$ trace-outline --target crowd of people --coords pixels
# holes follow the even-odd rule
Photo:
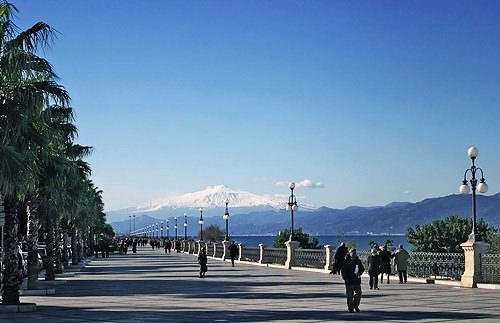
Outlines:
[[[358,256],[355,248],[348,249],[344,242],[338,247],[334,256],[331,273],[341,275],[345,283],[346,289],[347,305],[349,313],[360,312],[359,306],[361,299],[362,292],[361,287],[361,275],[365,272],[365,268]],[[391,268],[393,263],[399,277],[399,283],[403,284],[407,282],[407,263],[410,256],[407,250],[400,244],[393,254],[389,251],[386,245],[380,248],[373,247],[366,261],[370,289],[379,290],[379,274],[380,276],[380,283],[383,283],[384,275],[386,276],[386,284],[390,283]]]

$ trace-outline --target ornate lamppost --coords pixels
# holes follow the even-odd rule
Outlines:
[[[480,234],[477,230],[476,219],[476,189],[481,193],[486,193],[488,189],[488,186],[485,181],[483,174],[483,170],[480,168],[475,166],[475,160],[479,153],[477,147],[470,147],[467,152],[472,162],[472,166],[465,171],[463,180],[459,190],[461,194],[468,194],[470,190],[466,177],[468,172],[470,172],[472,177],[470,181],[472,192],[472,201],[473,225],[471,234],[469,236],[469,241],[482,241],[482,238]],[[478,185],[478,181],[476,175],[477,170],[481,172],[481,178]]]
[[[229,201],[230,200],[226,199],[225,204],[225,212],[223,216],[223,218],[225,221],[225,241],[229,241],[228,228],[228,223],[230,216],[228,210],[228,205]]]
[[[289,185],[288,185],[291,191],[291,195],[289,196],[288,203],[286,209],[291,212],[291,232],[290,234],[289,241],[293,241],[294,229],[294,211],[298,211],[298,206],[297,204],[296,197],[293,192],[295,187],[295,183],[290,181]]]
[[[187,240],[187,229],[188,225],[187,220],[187,213],[184,213],[184,221],[185,219],[184,224],[184,240]]]
[[[177,228],[177,217],[173,218],[175,219],[175,227],[174,225],[175,231],[175,239],[176,241],[178,237],[177,234],[178,233],[177,230],[178,226]]]
[[[129,215],[129,237],[131,233],[131,215]]]
[[[167,237],[167,241],[169,238],[169,221],[167,218],[166,223]]]
[[[155,236],[155,238],[158,239],[159,237],[159,228],[158,230],[159,224],[157,223],[155,223],[155,233],[156,231]]]
[[[160,234],[161,232],[160,236],[162,240],[163,238],[163,220],[161,220],[160,223],[161,224],[160,229]]]
[[[136,220],[136,215],[134,213],[133,218],[133,229],[134,233],[136,229],[136,225],[135,218]]]
[[[198,222],[200,225],[200,241],[203,241],[202,230],[203,232],[203,222],[204,224],[203,217],[203,209],[201,208],[199,208],[200,214],[200,218]]]

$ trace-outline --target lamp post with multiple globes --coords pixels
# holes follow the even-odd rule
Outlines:
[[[177,232],[178,234],[177,227],[178,229],[177,222],[177,217],[173,218],[175,219],[175,224],[174,229],[175,227],[175,240],[179,239],[178,238]]]
[[[481,193],[486,193],[488,189],[488,186],[485,181],[483,174],[483,170],[480,168],[475,166],[475,160],[479,153],[477,147],[470,147],[467,152],[472,162],[472,166],[465,171],[463,180],[459,190],[461,194],[468,194],[471,188],[472,190],[472,201],[473,225],[471,234],[469,236],[469,240],[474,241],[482,241],[482,238],[480,234],[477,229],[476,218],[476,189]],[[478,181],[476,177],[476,172],[480,170],[481,176],[478,185]],[[470,171],[471,177],[470,181],[471,187],[469,187],[467,179],[467,175]]]
[[[187,229],[188,225],[187,220],[187,215],[188,214],[184,213],[184,221],[185,219],[184,224],[184,240],[187,240]]]
[[[297,204],[296,197],[293,192],[293,191],[295,187],[295,183],[290,181],[289,185],[288,185],[291,191],[291,195],[289,196],[288,203],[286,209],[291,212],[291,232],[290,234],[289,241],[293,241],[294,229],[294,212],[298,210],[298,206]]]
[[[200,218],[198,222],[200,225],[200,241],[203,241],[203,237],[202,233],[203,229],[203,222],[204,224],[203,217],[203,209],[201,208],[199,208],[200,214]]]
[[[230,216],[228,210],[228,205],[229,201],[230,200],[226,199],[225,204],[225,212],[223,216],[223,218],[225,221],[225,241],[229,241],[228,228],[228,222],[230,218]]]

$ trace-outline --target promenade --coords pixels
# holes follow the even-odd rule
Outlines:
[[[165,254],[163,250],[140,247],[137,254],[113,255],[109,258],[99,258],[94,260],[73,277],[60,278],[52,285],[57,294],[50,296],[22,296],[21,301],[37,303],[37,311],[28,313],[0,313],[0,322],[192,322],[331,322],[336,321],[379,322],[466,322],[500,322],[500,290],[468,289],[410,281],[406,284],[399,284],[395,278],[388,284],[380,284],[380,290],[369,290],[367,278],[363,278],[363,296],[360,308],[362,313],[348,313],[346,307],[344,284],[340,276],[314,272],[282,269],[236,262],[236,266],[232,268],[229,261],[222,261],[209,258],[209,270],[205,279],[198,278],[198,265],[195,256],[181,253]]]

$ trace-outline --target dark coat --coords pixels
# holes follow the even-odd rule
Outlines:
[[[349,255],[347,255],[342,265],[341,271],[342,277],[344,280],[346,285],[361,285],[361,276],[365,269],[362,263],[358,257],[353,258]],[[357,275],[355,272],[355,268],[357,264],[358,270]]]
[[[348,248],[344,245],[342,245],[337,248],[337,249],[334,256],[333,269],[333,271],[336,271],[341,269],[345,258],[348,251]]]
[[[380,274],[381,260],[380,255],[378,254],[372,255],[374,254],[370,254],[367,259],[368,269],[368,273],[371,275],[376,275]]]
[[[239,251],[238,245],[237,247],[234,243],[233,243],[228,247],[229,251],[229,254],[231,258],[234,258],[238,255]]]
[[[200,265],[200,272],[206,272],[208,270],[207,263],[207,255],[204,253],[200,253],[198,257],[198,262]]]
[[[383,273],[391,274],[391,260],[392,256],[391,252],[385,249],[384,249],[379,252],[381,263],[380,272]]]

